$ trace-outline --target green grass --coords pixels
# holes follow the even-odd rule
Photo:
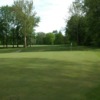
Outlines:
[[[20,52],[43,52],[56,51],[90,51],[97,50],[95,51],[99,50],[100,52],[100,49],[95,48],[91,47],[93,48],[89,47],[80,46],[82,47],[78,46],[69,47],[71,46],[69,45],[32,45],[32,47],[24,48],[23,48],[21,44],[19,48],[14,47],[16,48],[12,48],[11,46],[12,45],[8,46],[9,47],[4,49],[1,45],[0,48],[0,53],[9,53],[16,52],[20,50],[22,51]]]
[[[38,46],[34,48],[30,48],[22,49],[24,48],[19,48],[11,49],[13,48],[5,49],[0,49],[0,100],[100,100],[100,95],[99,97],[100,91],[100,50],[95,50],[85,49],[69,51],[70,50],[65,51],[64,47],[60,48],[55,46],[51,51],[51,47],[44,47]],[[21,49],[21,52],[15,52],[20,49]],[[2,51],[4,50],[5,52]]]

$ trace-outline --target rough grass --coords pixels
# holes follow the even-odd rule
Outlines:
[[[11,54],[11,50],[9,54],[6,50],[6,53],[1,52],[0,55],[0,100],[100,100],[100,95],[99,97],[100,91],[100,50],[93,50],[83,51],[79,50],[71,51],[50,51],[46,51],[45,48],[41,52],[39,48],[38,50],[34,52],[34,48],[29,49],[31,48],[24,49],[20,48],[23,50],[19,53],[14,51],[18,50],[20,50],[16,48]],[[11,48],[7,50],[9,51]],[[3,48],[2,50],[0,49],[3,52]]]

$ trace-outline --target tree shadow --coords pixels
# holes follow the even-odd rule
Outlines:
[[[100,83],[99,85],[89,90],[86,94],[87,100],[100,100]]]
[[[11,53],[16,52],[20,49],[22,48],[0,48],[0,53]]]
[[[18,52],[20,49],[20,52],[45,52],[48,51],[46,52],[53,51],[95,51],[93,50],[97,51],[100,51],[100,49],[91,47],[77,46],[70,47],[68,44],[68,46],[64,45],[34,45],[34,46],[26,48],[21,47],[19,48],[2,48],[0,49],[0,53],[7,53]]]
[[[21,53],[22,52],[44,52],[48,51],[46,52],[51,51],[88,51],[99,50],[100,51],[99,49],[91,47],[77,46],[69,47],[71,46],[61,45],[48,45],[46,46],[36,46],[29,48],[22,49]]]

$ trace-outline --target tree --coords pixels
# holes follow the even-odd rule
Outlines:
[[[4,32],[6,25],[3,20],[3,19],[0,18],[0,43],[3,44],[4,47]]]
[[[60,32],[59,32],[55,34],[55,39],[54,43],[57,44],[64,44],[64,37],[62,33]]]
[[[82,9],[83,4],[82,0],[75,0],[75,2],[73,2],[71,8],[70,7],[71,16],[69,20],[67,22],[66,28],[66,32],[67,40],[68,38],[70,42],[73,42],[78,45],[82,45],[83,43],[85,32],[84,28],[85,30],[84,25],[85,25],[84,18],[83,7]]]
[[[10,17],[11,13],[10,14],[11,10],[11,7],[7,6],[2,6],[0,9],[0,28],[1,40],[3,43],[3,45],[7,44],[6,45],[7,48],[9,34],[10,32],[10,25],[11,15]]]
[[[90,45],[95,46],[100,46],[100,26],[99,28],[100,24],[100,0],[75,0],[75,2],[73,2],[71,9],[70,7],[71,16],[66,26],[66,35],[68,40],[69,38],[69,41],[73,41],[73,42],[78,44],[79,45],[85,45],[92,46]]]
[[[45,43],[49,45],[53,45],[54,44],[55,36],[53,33],[47,33],[45,39]]]
[[[24,37],[24,47],[27,47],[27,36],[28,38],[29,34],[32,34],[32,32],[35,26],[37,26],[38,22],[40,21],[39,17],[36,16],[36,12],[34,11],[33,10],[34,6],[33,8],[33,1],[31,0],[32,1],[24,0],[18,0],[14,2],[13,9],[16,14],[16,17],[19,22],[20,22],[21,28],[21,32],[23,33]]]
[[[74,43],[78,45],[84,45],[84,44],[86,40],[86,21],[84,16],[72,16],[68,22],[67,24],[67,28],[66,31],[67,37],[69,40],[69,41]]]
[[[83,0],[75,0],[72,4],[70,8],[69,9],[69,13],[72,15],[70,16],[78,15],[76,16],[80,16],[84,15],[83,7],[84,3]]]
[[[43,45],[44,43],[44,41],[46,34],[42,32],[38,32],[36,35],[36,44],[38,44]]]
[[[88,30],[87,31],[87,40],[91,40],[90,41],[91,44],[96,46],[100,46],[100,0],[84,0],[84,7],[86,15],[87,23]]]

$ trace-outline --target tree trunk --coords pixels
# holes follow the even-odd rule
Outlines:
[[[27,45],[27,41],[26,43],[27,39],[26,41],[26,36],[24,36],[24,46],[26,49]]]
[[[31,34],[30,36],[30,48],[31,46]]]
[[[19,36],[17,32],[17,49],[19,46],[19,40],[18,42],[19,39],[18,38]]]
[[[5,46],[5,40],[4,42],[5,39],[3,34],[3,49]]]
[[[8,37],[6,32],[6,49],[8,46]]]
[[[13,34],[13,49],[14,47],[14,29],[13,32],[12,36]]]

